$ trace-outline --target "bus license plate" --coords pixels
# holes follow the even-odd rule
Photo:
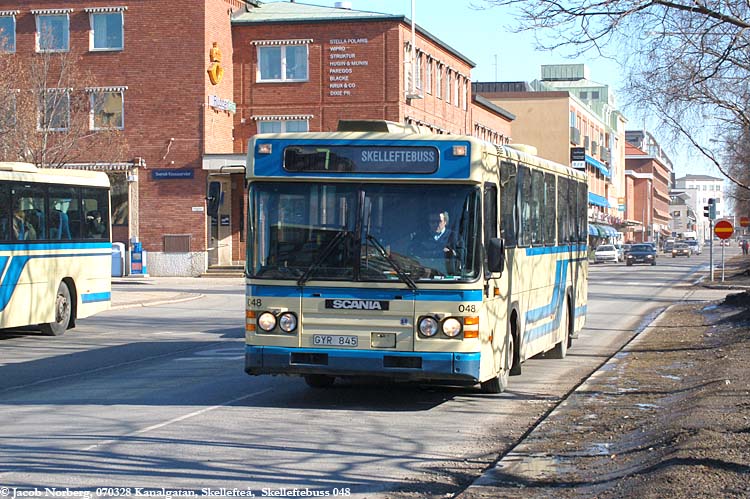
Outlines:
[[[313,344],[317,346],[353,347],[358,347],[358,336],[340,335],[313,335]]]

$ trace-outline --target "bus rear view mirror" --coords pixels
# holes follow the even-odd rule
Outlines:
[[[217,181],[213,181],[209,183],[207,202],[207,212],[209,216],[214,217],[218,217],[219,208],[222,202],[222,198],[221,183]]]
[[[488,243],[487,253],[488,265],[489,271],[493,273],[500,273],[503,271],[505,262],[504,243],[502,239],[498,238],[491,238]]]

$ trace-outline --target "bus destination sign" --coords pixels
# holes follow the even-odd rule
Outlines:
[[[366,173],[396,173],[429,174],[437,171],[439,162],[439,153],[435,147],[427,146],[372,146],[364,145],[350,146],[324,145],[318,146],[314,145],[296,146],[287,146],[284,150],[284,168],[291,172]]]

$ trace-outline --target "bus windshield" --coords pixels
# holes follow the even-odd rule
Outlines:
[[[366,281],[402,281],[412,288],[417,282],[472,281],[480,276],[480,189],[471,185],[443,185],[369,183],[365,184],[306,182],[255,182],[250,185],[250,252],[248,256],[248,276],[252,278],[293,280],[302,285],[309,280]]]

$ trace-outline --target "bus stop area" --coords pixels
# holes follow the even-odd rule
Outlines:
[[[214,287],[230,285],[236,285],[238,290],[242,290],[244,285],[244,278],[216,278],[166,277],[124,277],[112,279],[111,310],[117,310],[195,300],[200,298]],[[244,311],[237,311],[240,316]]]

